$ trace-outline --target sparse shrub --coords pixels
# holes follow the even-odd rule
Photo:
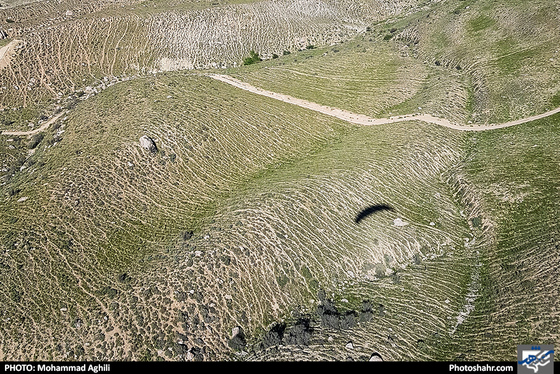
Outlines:
[[[383,40],[390,40],[393,36],[392,34],[388,34],[384,36]]]
[[[283,287],[288,283],[289,279],[285,274],[281,275],[283,276],[277,277],[277,281],[280,287]]]
[[[244,58],[243,61],[243,65],[249,65],[262,61],[258,53],[253,50],[251,50],[249,54],[249,57]]]
[[[287,55],[291,54],[291,52],[287,50],[284,50],[283,53],[283,55]]]
[[[184,232],[183,231],[182,238],[185,241],[190,239],[191,237],[192,239],[193,233],[194,235],[193,231],[188,230]]]
[[[478,216],[473,218],[472,218],[471,222],[474,227],[478,228],[482,226],[482,219]]]
[[[375,275],[378,277],[384,277],[385,275],[386,268],[384,264],[380,263],[379,263],[375,265]]]
[[[24,155],[20,155],[16,160],[13,165],[13,171],[20,168],[25,162],[26,161],[26,157]]]
[[[15,121],[7,118],[2,118],[1,123],[4,126],[9,126],[16,122]]]
[[[560,106],[560,92],[557,92],[551,99],[551,104],[557,107]]]
[[[311,50],[311,49],[315,49],[315,46],[313,45],[308,45],[307,44],[306,49]]]
[[[21,189],[10,188],[8,191],[8,194],[10,197],[15,195],[19,193],[20,191],[21,193]]]
[[[272,57],[273,59],[277,59],[279,56],[277,54],[273,54]]]
[[[131,278],[130,277],[127,273],[123,273],[118,276],[118,281],[122,283],[125,283],[130,282]]]

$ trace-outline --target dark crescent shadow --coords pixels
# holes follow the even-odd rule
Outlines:
[[[395,210],[392,207],[384,204],[380,204],[378,205],[373,205],[368,207],[364,209],[359,212],[355,219],[355,223],[359,224],[360,222],[361,221],[370,215],[378,212],[387,210],[391,211]]]

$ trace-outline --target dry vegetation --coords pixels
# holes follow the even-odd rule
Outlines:
[[[31,130],[50,122],[50,126],[26,136],[0,134],[0,360],[371,360],[515,360],[516,345],[528,341],[558,345],[558,215],[558,137],[559,115],[519,126],[473,134],[413,121],[364,128],[312,111],[248,92],[193,72],[162,71],[228,66],[227,73],[265,89],[375,117],[422,111],[460,123],[506,121],[560,106],[557,63],[558,21],[557,3],[466,1],[419,2],[349,1],[78,1],[38,2],[0,10],[0,25],[1,47],[21,39],[0,73],[1,129]],[[354,222],[361,208],[382,203],[393,208]],[[234,68],[252,49],[266,61]],[[138,140],[147,135],[157,148],[145,149]]]

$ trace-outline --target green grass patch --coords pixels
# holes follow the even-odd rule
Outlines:
[[[485,29],[489,28],[495,24],[496,24],[496,21],[492,18],[486,15],[482,14],[477,17],[472,19],[468,21],[469,30],[472,32],[479,32]]]

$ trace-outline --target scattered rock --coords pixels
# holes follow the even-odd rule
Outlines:
[[[173,349],[175,353],[176,354],[186,358],[189,357],[189,352],[190,354],[189,348],[185,345],[181,343],[176,343],[173,347]],[[194,358],[195,357],[191,357],[190,359]]]
[[[354,347],[352,341],[349,341],[345,346],[346,349],[354,349]]]
[[[204,354],[203,356],[204,350],[203,348],[193,347],[187,352],[187,357],[186,355],[187,360],[199,361],[203,361],[204,359]]]
[[[154,140],[151,138],[145,135],[139,139],[140,143],[141,146],[146,149],[153,153],[156,153],[158,150]]]
[[[408,225],[408,222],[403,221],[401,218],[397,218],[393,221],[394,225],[394,226],[401,227]]]
[[[27,200],[28,200],[29,197],[22,197],[17,200],[19,202],[23,202]]]
[[[370,357],[369,361],[376,362],[382,362],[383,360],[379,353],[375,352],[370,356]]]
[[[337,309],[331,300],[321,300],[321,304],[317,308],[317,313],[321,319],[321,325],[328,328],[341,329],[346,329],[351,328],[356,326],[357,320],[357,316],[354,311],[350,311],[343,314],[339,313]]]

